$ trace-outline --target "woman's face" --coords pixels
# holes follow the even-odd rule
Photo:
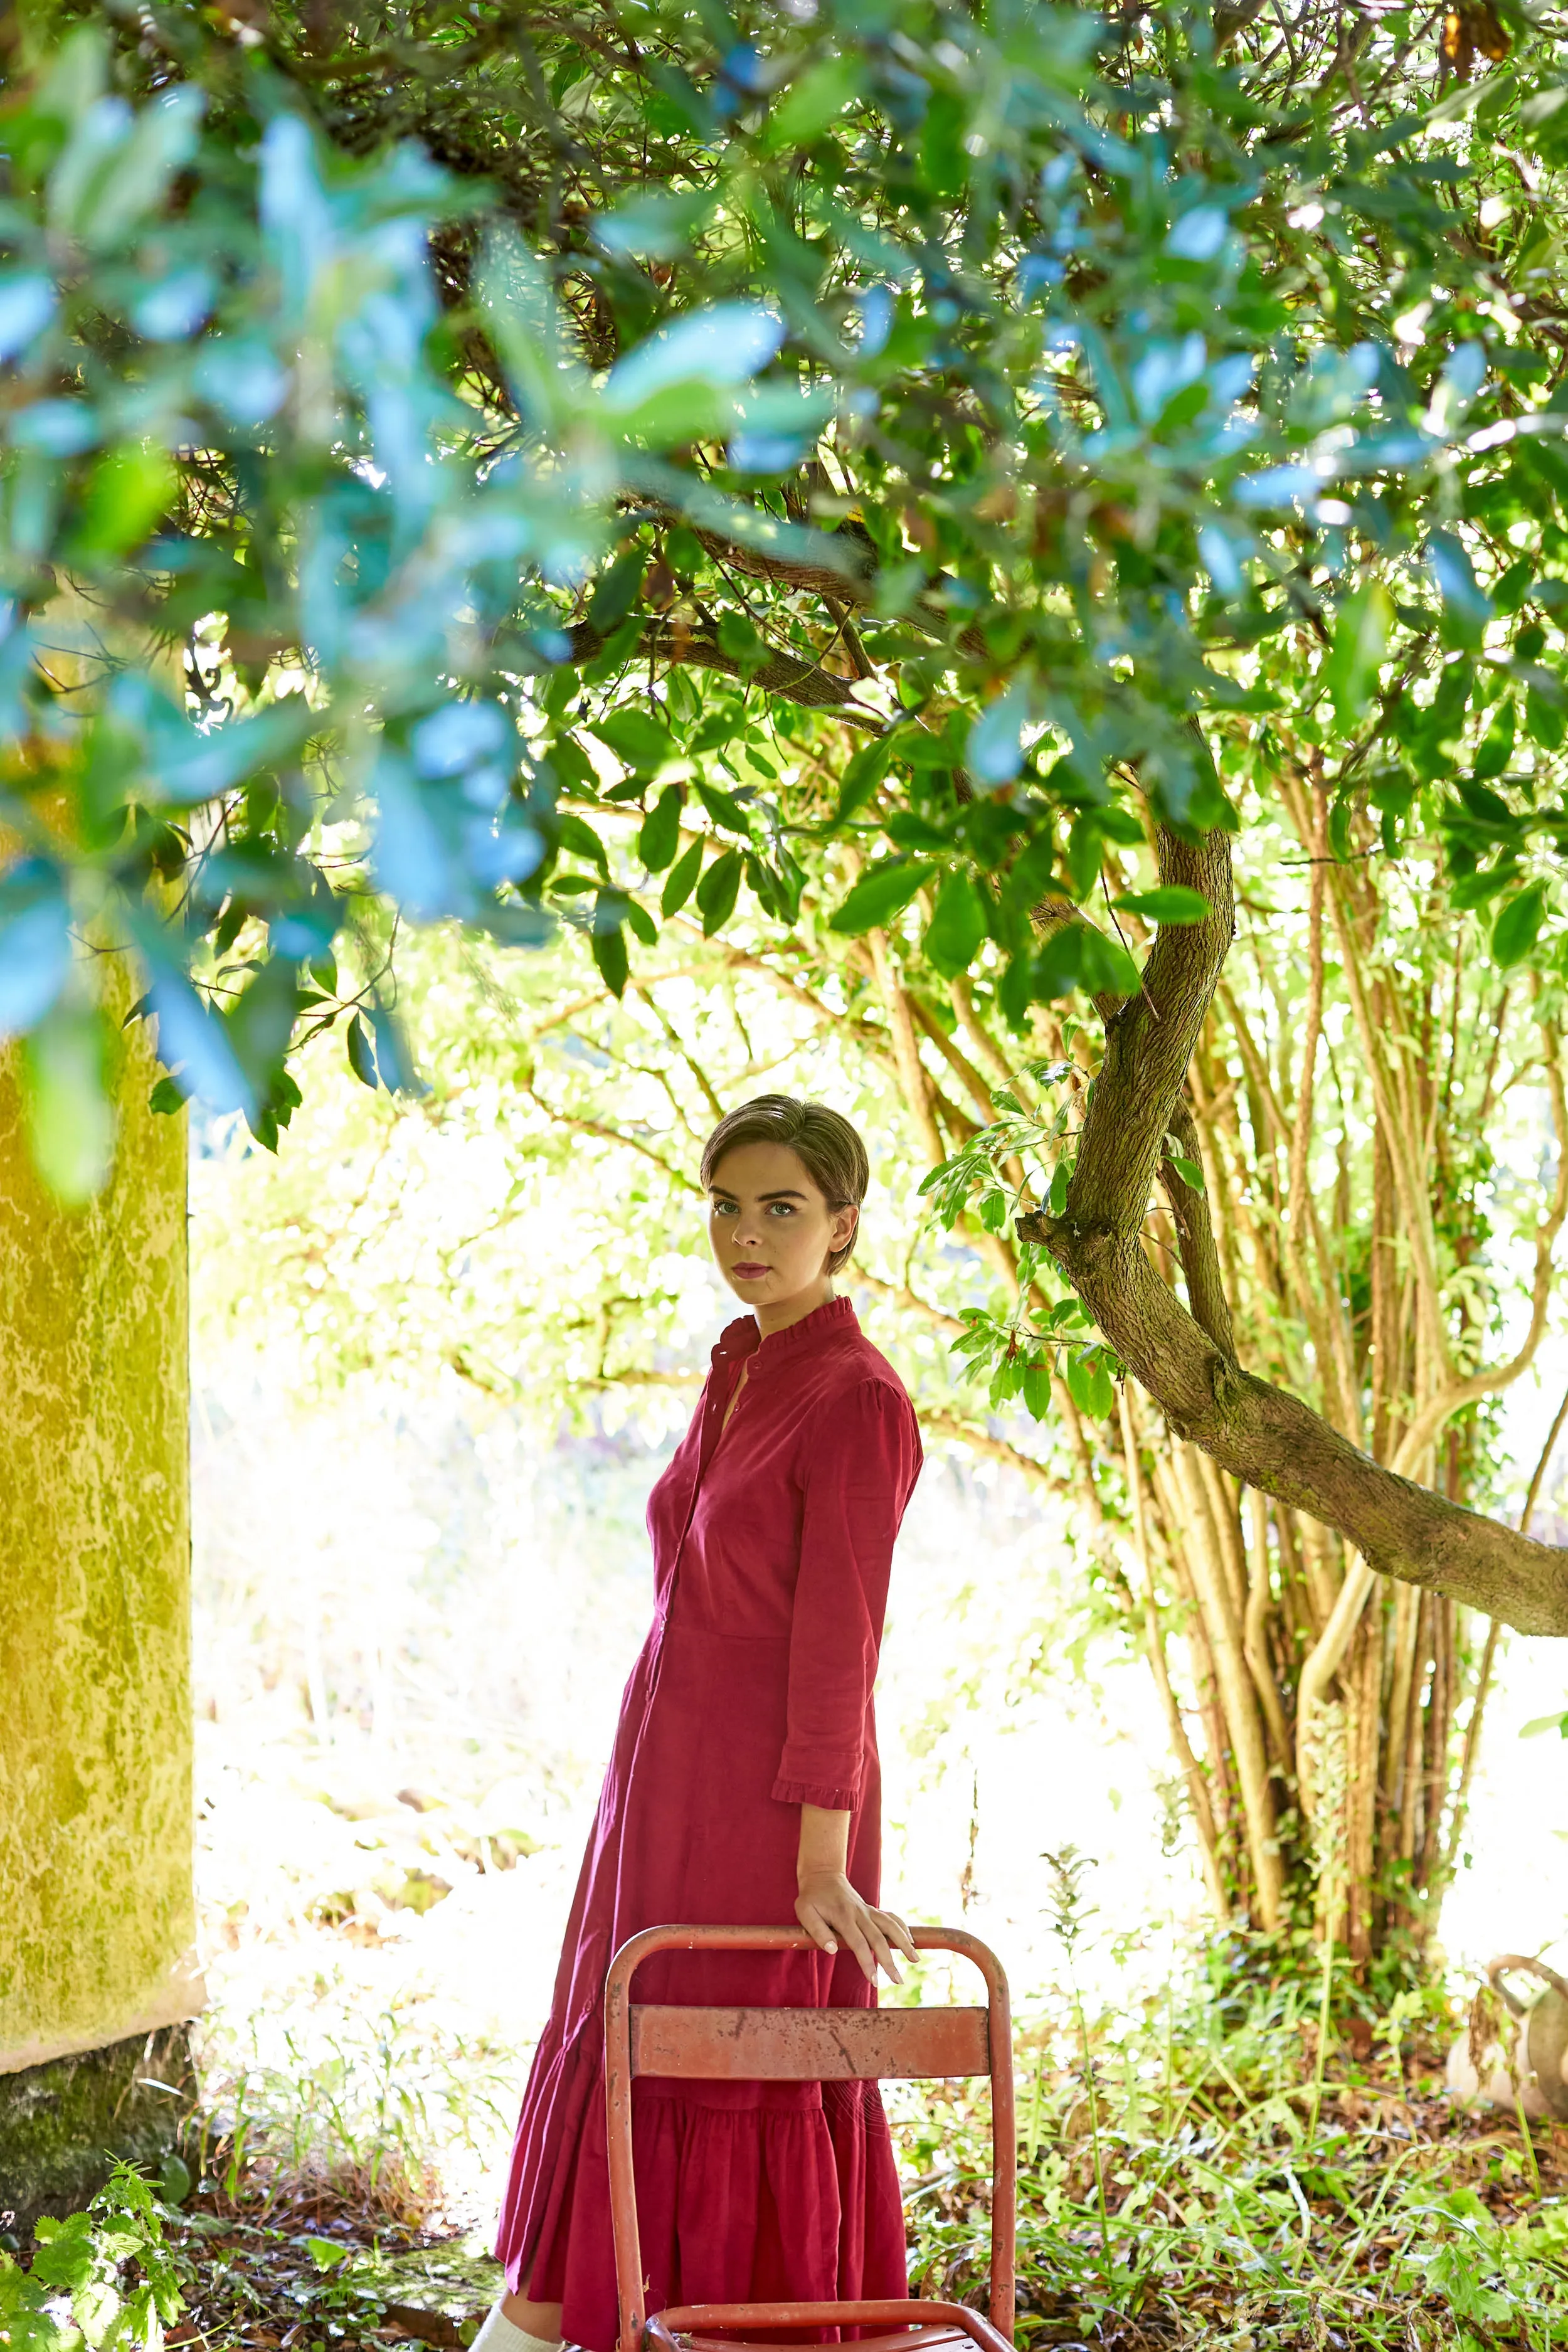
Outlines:
[[[709,1228],[714,1258],[730,1286],[747,1305],[767,1308],[783,1306],[817,1286],[826,1295],[826,1260],[852,1238],[858,1213],[854,1207],[833,1211],[797,1155],[785,1145],[762,1142],[733,1146],[715,1168],[710,1185]]]

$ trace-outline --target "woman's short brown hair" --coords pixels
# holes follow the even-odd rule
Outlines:
[[[706,1191],[725,1154],[735,1148],[756,1143],[777,1143],[794,1150],[832,1211],[862,1205],[869,1180],[868,1158],[861,1137],[847,1120],[827,1106],[777,1095],[763,1095],[742,1105],[723,1118],[706,1141],[700,1162],[701,1183]],[[858,1234],[858,1223],[847,1244],[828,1257],[826,1272],[836,1274],[852,1255]]]

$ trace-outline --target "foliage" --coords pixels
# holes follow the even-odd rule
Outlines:
[[[1262,1791],[1285,1885],[1278,1955],[1313,1937],[1318,1863],[1298,1795],[1316,1733],[1298,1694],[1346,1570],[1330,1535],[1279,1506],[1263,1520],[1188,1449],[1159,1439],[1130,1391],[1141,1469],[1133,1488],[1119,1404],[1080,1385],[1098,1352],[1039,1254],[1014,1251],[1004,1226],[1024,1175],[1042,1198],[1070,1157],[1094,1064],[1092,1030],[1037,1015],[1037,1054],[996,1036],[964,992],[804,922],[785,952],[758,926],[708,943],[689,925],[617,1002],[586,957],[526,959],[431,936],[405,957],[407,1005],[432,1051],[430,1091],[405,1105],[323,1073],[280,1159],[252,1150],[194,1171],[205,1240],[197,1302],[205,1333],[286,1349],[289,1385],[373,1376],[424,1391],[446,1377],[542,1421],[636,1417],[659,1430],[683,1415],[722,1303],[712,1291],[692,1173],[716,1108],[763,1085],[826,1093],[868,1134],[876,1179],[852,1277],[871,1328],[912,1384],[929,1439],[1014,1465],[1046,1503],[1036,1604],[1066,1538],[1072,1566],[1019,1675],[1058,1672],[1091,1631],[1118,1636],[1150,1661],[1173,1738],[1171,1803],[1197,1842],[1219,1916],[1257,1900],[1247,1822]],[[1327,972],[1307,1132],[1314,1215],[1300,1259],[1291,1252],[1290,1139],[1305,1086],[1301,1045],[1313,953],[1309,868],[1289,866],[1290,835],[1258,826],[1279,874],[1248,894],[1236,964],[1194,1065],[1194,1186],[1168,1166],[1148,1226],[1162,1266],[1181,1252],[1171,1201],[1206,1201],[1244,1351],[1390,1459],[1441,1368],[1436,1349],[1410,1360],[1417,1268],[1382,1158],[1373,1081],[1384,1037],[1435,1024],[1455,1042],[1446,1130],[1427,1192],[1435,1222],[1431,1284],[1460,1378],[1520,1376],[1530,1358],[1505,1338],[1524,1317],[1545,1115],[1540,1010],[1467,960],[1456,982],[1441,935],[1405,957],[1405,888],[1433,885],[1427,862],[1353,908],[1359,960]],[[1365,1600],[1346,1702],[1356,1753],[1377,1757],[1343,1791],[1355,1814],[1346,1935],[1374,1978],[1416,1966],[1462,1837],[1463,1799],[1494,1642],[1442,1605],[1393,1593]],[[1216,1685],[1232,1558],[1259,1604],[1249,1651],[1275,1695],[1258,1783],[1240,1790],[1234,1763],[1259,1685]],[[1448,1491],[1491,1503],[1509,1488],[1484,1397],[1457,1416],[1443,1452]],[[1322,1318],[1342,1316],[1352,1418],[1336,1392]],[[900,1011],[918,1031],[912,1063],[896,1045]],[[1229,1526],[1226,1578],[1205,1566]],[[1373,1031],[1357,1025],[1352,979]]]
[[[475,2130],[494,2139],[507,2090],[496,2067],[483,2079],[473,2050],[456,2053],[395,2006],[310,2050],[284,2029],[281,2052],[263,2056],[255,2021],[249,2021],[249,2045],[237,2021],[216,2021],[202,2062],[202,2106],[188,2147],[202,2192],[236,2222],[265,2227],[310,2203],[321,2217],[341,2209],[419,2231],[440,2206],[437,2159],[475,2144]]]
[[[176,2268],[163,2237],[170,2215],[142,2172],[120,2161],[87,2209],[61,2220],[41,2219],[36,2226],[36,2251],[26,2271],[7,2253],[0,2252],[0,2342],[20,2352],[72,2352],[84,2344],[93,2352],[130,2352],[132,2347],[161,2352],[166,2328],[184,2310]]]
[[[1447,2022],[1436,2000],[1414,2030],[1407,2003],[1375,2021],[1378,2054],[1358,2063],[1337,2040],[1329,2099],[1313,2123],[1311,1998],[1303,1986],[1215,1985],[1199,1977],[1142,2009],[1092,2019],[1085,2054],[1074,1995],[1022,2030],[1019,2343],[1109,2342],[1137,2348],[1184,2340],[1190,2332],[1237,2347],[1268,2340],[1362,2347],[1557,2345],[1568,2339],[1562,2255],[1566,2213],[1560,2135],[1544,2126],[1528,2150],[1513,2123],[1467,2118],[1435,2095],[1426,2032]],[[974,2299],[984,2274],[989,2147],[985,2108],[954,2088],[900,2110],[894,2126],[910,2168],[911,2272],[926,2293]]]
[[[1403,14],[1339,41],[1336,19],[1280,40],[1263,17],[1157,15],[1114,25],[1015,0],[983,17],[909,0],[735,19],[629,4],[513,27],[504,10],[425,8],[396,37],[374,10],[275,12],[259,44],[210,32],[193,10],[153,7],[113,50],[84,28],[16,79],[7,118],[7,707],[5,1020],[28,1033],[35,1094],[90,1087],[98,1048],[68,943],[72,920],[135,946],[178,1090],[244,1110],[269,1142],[296,1101],[289,1047],[335,1024],[363,1076],[412,1084],[388,968],[385,902],[521,941],[581,929],[613,990],[681,906],[720,933],[745,897],[784,930],[813,886],[849,934],[896,922],[924,891],[924,951],[1019,1024],[1032,999],[1131,987],[1135,960],[1088,915],[1108,846],[1233,821],[1214,763],[1285,709],[1321,754],[1336,856],[1367,810],[1392,856],[1411,826],[1441,832],[1459,906],[1500,908],[1493,952],[1507,966],[1554,952],[1558,408],[1549,381],[1559,96],[1549,31],[1523,31],[1510,68],[1433,94],[1450,65]],[[1156,924],[1193,916],[1169,883],[1126,898]],[[1073,915],[1037,947],[1029,913],[1047,895]],[[141,647],[184,646],[183,697]],[[94,1178],[60,1145],[51,1172],[68,1191]]]
[[[616,1067],[697,949],[791,989],[895,1080],[919,1172],[972,1253],[900,1301],[961,1342],[999,1410],[1050,1411],[1062,1445],[1028,1469],[1079,1502],[1104,1605],[1149,1649],[1215,1895],[1279,1929],[1310,1899],[1312,1753],[1336,1686],[1352,1742],[1385,1704],[1395,1747],[1356,1751],[1354,1836],[1352,1943],[1422,1926],[1454,1851],[1459,1711],[1486,1681],[1450,1602],[1366,1602],[1379,1568],[1536,1627],[1563,1613],[1551,1565],[1452,1508],[1488,1496],[1483,1449],[1454,1422],[1530,1360],[1492,1360],[1483,1083],[1436,1091],[1438,1018],[1470,1046],[1497,1006],[1479,975],[1506,972],[1555,1063],[1564,599],[1554,256],[1563,158],[1555,23],[1427,22],[1163,12],[1110,22],[1013,0],[980,15],[905,0],[731,16],[627,5],[519,23],[503,12],[275,10],[253,39],[156,7],[110,44],[59,10],[36,16],[11,108],[10,657],[8,1023],[26,1031],[38,1151],[67,1192],[96,1181],[89,963],[68,939],[135,950],[171,1083],[243,1116],[269,1146],[299,1100],[289,1057],[334,1031],[356,1079],[408,1098],[422,1082],[398,1018],[406,922],[462,926],[483,958],[564,939],[629,1014]],[[576,1352],[614,1381],[672,1295],[656,1284],[586,1318]],[[1158,1452],[1140,1519],[1140,1414],[1129,1370],[1191,1446]],[[601,1099],[586,1114],[551,1097],[552,1123],[663,1156]],[[1319,1213],[1318,1095],[1343,1105],[1332,1220]],[[1259,970],[1257,996],[1227,967],[1235,874]],[[1270,957],[1300,857],[1322,885]],[[1338,954],[1358,1066],[1334,1061],[1336,1002]],[[1549,1276],[1562,1203],[1538,1223],[1537,1293]],[[183,694],[160,680],[152,643],[183,651]],[[1277,1506],[1243,1531],[1242,1487]]]

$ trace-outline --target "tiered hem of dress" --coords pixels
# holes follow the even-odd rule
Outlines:
[[[643,2269],[652,2310],[674,2304],[902,2296],[908,2292],[904,2222],[890,2134],[875,2083],[705,2083],[644,2077],[633,2085],[633,2135]],[[618,2326],[613,2284],[604,2271],[609,2217],[604,2086],[598,2034],[590,2030],[543,2072],[520,2123],[519,2142],[530,2142],[526,2176],[549,2185],[537,2216],[508,2215],[514,2252],[508,2282],[534,2301],[563,2303],[568,2337],[598,2352],[611,2352]]]

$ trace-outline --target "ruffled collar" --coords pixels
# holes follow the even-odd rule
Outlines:
[[[850,1298],[837,1296],[784,1330],[763,1339],[753,1316],[744,1316],[726,1327],[712,1352],[713,1362],[722,1360],[751,1359],[752,1374],[842,1340],[859,1336],[859,1324]]]

